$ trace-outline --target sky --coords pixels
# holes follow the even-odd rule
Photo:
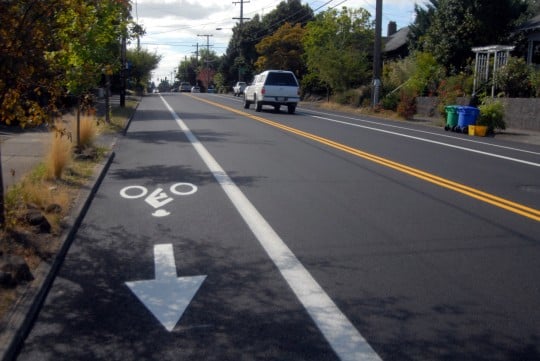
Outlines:
[[[200,48],[208,46],[219,56],[225,53],[232,33],[232,29],[239,20],[235,19],[240,17],[240,0],[132,0],[132,15],[135,21],[142,25],[146,31],[145,36],[141,38],[141,47],[162,56],[159,66],[153,73],[152,80],[158,83],[160,79],[166,78],[170,80],[181,61],[194,55],[198,43]],[[415,3],[423,4],[424,0],[383,0],[383,8],[382,31],[385,36],[388,22],[393,21],[397,22],[398,29],[408,25],[414,20],[414,7]],[[363,8],[369,11],[374,19],[376,0],[302,0],[302,4],[308,4],[317,13],[334,7]],[[243,11],[243,18],[251,18],[256,14],[262,17],[277,7],[282,0],[244,0]]]

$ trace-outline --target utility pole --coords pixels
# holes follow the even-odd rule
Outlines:
[[[125,107],[126,89],[126,35],[124,34],[122,35],[121,48],[121,64],[122,68],[120,72],[121,81],[120,96],[120,107],[123,108]]]
[[[240,4],[240,17],[238,18],[233,18],[233,20],[239,20],[238,36],[239,56],[242,60],[243,59],[242,48],[241,44],[242,38],[242,33],[243,21],[245,20],[249,20],[249,18],[244,18],[243,13],[243,6],[245,3],[249,3],[249,1],[239,0],[241,1],[236,1],[232,3],[235,4],[233,5]],[[241,72],[242,67],[243,66],[239,65],[238,72],[238,81],[244,80],[242,78],[242,70]]]
[[[249,20],[249,18],[244,18],[243,15],[243,6],[245,3],[249,3],[249,1],[240,0],[240,1],[233,2],[234,5],[239,4],[240,4],[240,17],[238,18],[232,18],[235,20],[240,20],[240,28],[243,24],[243,20]]]
[[[206,37],[207,39],[207,55],[206,53],[207,58],[205,62],[206,64],[206,78],[207,82],[206,86],[207,90],[208,90],[210,83],[210,81],[209,76],[210,78],[209,69],[209,54],[210,56],[209,49],[210,45],[209,42],[209,38],[213,36],[212,34],[199,34],[196,36],[202,37]]]
[[[197,43],[196,45],[192,45],[196,47],[195,56],[196,54],[196,60],[195,67],[198,67],[198,60],[199,48],[199,44]]]
[[[376,0],[375,34],[373,68],[372,106],[374,109],[379,102],[380,91],[381,89],[381,49],[382,17],[382,12],[383,0]]]

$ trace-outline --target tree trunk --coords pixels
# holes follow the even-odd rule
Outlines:
[[[4,196],[3,177],[2,167],[1,156],[1,142],[0,144],[0,226],[1,228],[5,228],[5,217]]]
[[[76,149],[78,153],[80,150],[80,123],[81,103],[81,96],[78,96],[77,101],[77,107],[76,126]]]

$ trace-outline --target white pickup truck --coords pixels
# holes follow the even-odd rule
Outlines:
[[[274,107],[275,111],[279,111],[281,105],[287,106],[289,114],[293,114],[300,99],[299,86],[298,82],[293,72],[280,70],[267,70],[255,76],[253,83],[244,89],[244,108],[248,109],[251,104],[255,104],[255,109],[257,112],[261,111],[263,105],[270,105]]]
[[[240,96],[243,92],[247,85],[245,82],[237,82],[235,86],[233,88],[233,92],[234,96]]]

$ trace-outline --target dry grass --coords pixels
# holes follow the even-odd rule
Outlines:
[[[98,130],[97,119],[95,116],[86,115],[81,117],[80,121],[79,132],[79,144],[80,148],[87,148],[92,146],[94,141],[98,134]],[[76,130],[76,124],[75,127],[72,123],[72,134],[75,134]]]
[[[21,182],[10,188],[5,197],[6,215],[6,225],[8,229],[15,229],[20,226],[24,226],[24,215],[30,205],[39,209],[44,210],[49,206],[54,204],[60,206],[63,211],[62,213],[50,213],[45,215],[52,227],[53,232],[59,230],[62,217],[67,213],[71,206],[71,196],[68,185],[60,181],[47,179],[46,173],[48,172],[46,164],[38,167],[21,181]]]
[[[70,135],[61,126],[57,125],[51,134],[52,138],[50,149],[46,158],[47,176],[50,179],[60,179],[65,169],[70,163],[72,159],[72,143]]]
[[[338,111],[352,114],[357,115],[370,115],[380,117],[391,120],[395,120],[400,121],[404,120],[395,112],[378,108],[374,110],[370,107],[355,107],[344,105],[339,104],[332,102],[321,102],[317,105],[322,109],[334,111]]]

